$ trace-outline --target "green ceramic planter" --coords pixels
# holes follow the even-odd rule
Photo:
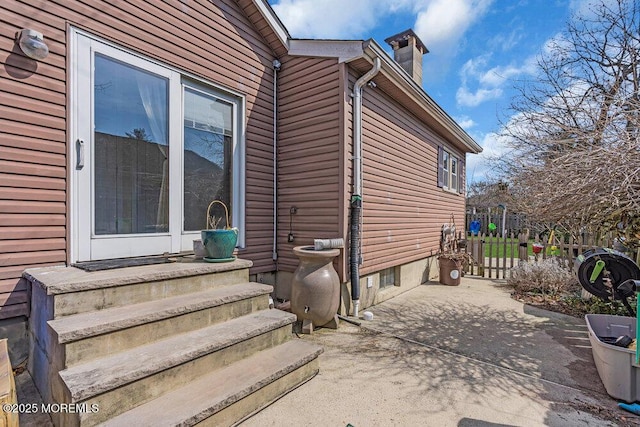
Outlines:
[[[217,259],[233,259],[233,252],[236,246],[237,242],[238,233],[237,229],[213,229],[209,230],[201,230],[201,238],[207,254],[207,258],[214,260]]]

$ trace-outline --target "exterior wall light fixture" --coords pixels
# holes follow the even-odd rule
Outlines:
[[[21,29],[16,36],[16,41],[24,54],[30,58],[37,60],[41,60],[47,57],[49,53],[49,49],[47,45],[43,40],[43,35],[35,30],[27,29]]]

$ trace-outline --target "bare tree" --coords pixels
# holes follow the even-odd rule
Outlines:
[[[468,188],[466,202],[467,206],[477,208],[491,208],[496,207],[501,204],[510,204],[512,199],[509,191],[508,184],[500,181],[478,181],[470,184]]]
[[[539,72],[535,80],[519,82],[519,94],[512,103],[512,116],[503,126],[503,135],[510,149],[501,161],[502,178],[509,182],[510,193],[519,210],[540,221],[560,224],[569,230],[584,231],[585,227],[596,229],[614,229],[625,233],[628,244],[638,245],[640,238],[640,105],[638,93],[640,82],[640,4],[634,0],[599,0],[586,11],[575,16],[561,35],[550,42],[538,59],[537,68]]]

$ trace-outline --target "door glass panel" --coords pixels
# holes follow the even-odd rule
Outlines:
[[[231,171],[233,144],[233,109],[231,104],[209,94],[185,87],[184,105],[184,231],[194,231],[206,228],[206,214],[209,203],[214,200],[222,200],[229,209],[231,224]],[[217,226],[222,227],[227,225],[224,216],[224,209],[217,203],[211,210],[212,217],[223,218]]]
[[[168,232],[169,212],[169,188],[168,175],[169,171],[168,126],[168,80],[158,76],[102,55],[95,54],[94,89],[94,231],[96,235],[149,233]]]

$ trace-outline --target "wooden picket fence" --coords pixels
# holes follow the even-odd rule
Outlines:
[[[473,235],[468,233],[466,237],[466,244],[463,249],[470,257],[471,261],[465,265],[465,273],[490,278],[508,278],[510,269],[516,266],[521,262],[534,262],[551,257],[557,260],[559,264],[573,271],[576,258],[581,254],[588,250],[600,247],[614,248],[614,235],[608,234],[597,238],[593,236],[581,236],[575,239],[570,237],[565,241],[564,237],[558,238],[553,238],[551,242],[537,242],[543,247],[538,254],[533,254],[532,248],[533,242],[529,237],[529,233],[525,231],[520,233],[512,233],[503,235],[485,234]],[[640,264],[640,250],[626,254]]]
[[[470,256],[470,261],[467,266],[466,273],[483,277],[494,278],[504,278],[508,277],[508,271],[519,263],[527,261],[527,246],[528,234],[524,233],[515,234],[515,233],[501,235],[487,234],[483,233],[478,235],[468,234],[466,240],[466,251]]]
[[[482,212],[472,213],[468,212],[465,217],[466,223],[468,228],[472,221],[477,220],[480,224],[480,233],[490,234],[489,224],[492,223],[496,225],[497,229],[501,233],[503,222],[503,218],[502,211],[495,208],[493,212]],[[512,232],[516,233],[526,228],[526,215],[508,212],[505,219],[505,228],[508,234]]]

